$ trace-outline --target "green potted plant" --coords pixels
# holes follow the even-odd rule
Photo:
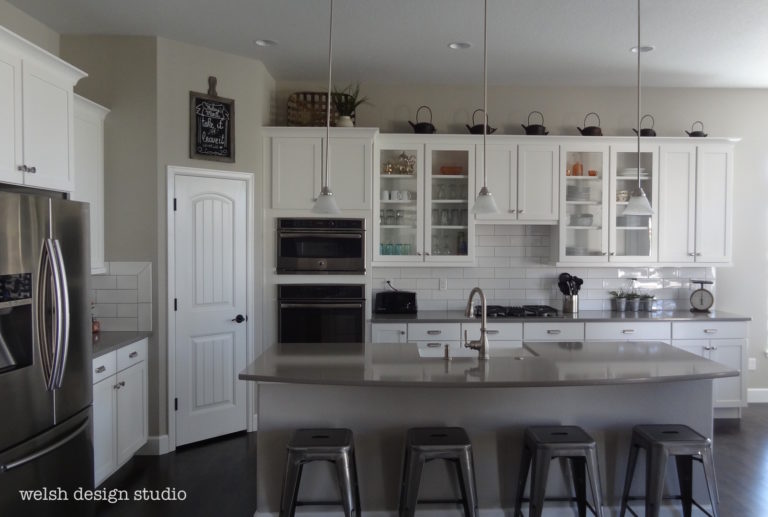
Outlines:
[[[628,309],[634,312],[638,312],[640,307],[640,294],[633,290],[631,290],[626,294]]]
[[[647,293],[640,294],[640,310],[648,312],[652,311],[653,303],[655,296],[651,294]]]
[[[613,310],[619,312],[623,312],[626,310],[627,296],[627,292],[622,289],[617,290],[608,292],[613,296],[612,302]]]
[[[338,115],[336,125],[342,127],[353,127],[354,123],[353,116],[355,115],[357,107],[368,102],[368,98],[364,96],[360,97],[360,86],[358,82],[353,86],[349,85],[342,90],[338,90],[334,89],[331,95],[334,106]]]

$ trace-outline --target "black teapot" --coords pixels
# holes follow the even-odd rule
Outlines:
[[[692,131],[691,132],[687,131],[684,132],[690,137],[706,137],[709,135],[708,134],[704,132],[704,126],[702,122],[700,121],[695,121],[692,125],[691,129]],[[692,130],[697,123],[701,126],[701,130]]]
[[[431,110],[428,106],[424,105],[417,109],[416,119],[416,123],[408,121],[415,133],[420,134],[432,134],[436,132],[435,126],[431,123],[432,121],[432,114]],[[429,122],[419,122],[419,114],[422,109],[426,109],[429,113]]]
[[[548,135],[549,133],[544,125],[544,118],[542,113],[538,111],[531,111],[528,116],[528,125],[521,125],[525,131],[525,135]],[[531,124],[530,117],[534,114],[538,114],[541,118],[541,124]]]
[[[472,123],[473,121],[473,126],[465,125],[465,126],[471,134],[482,135],[484,130],[484,124],[475,124],[475,116],[477,112],[483,112],[483,109],[478,109],[473,112]],[[486,134],[490,135],[494,133],[498,129],[490,127],[490,125],[486,125]],[[487,123],[487,118],[484,114],[484,118],[486,118]]]
[[[600,126],[600,122],[599,115],[594,112],[590,112],[585,116],[584,123],[585,127],[583,128],[577,127],[582,136],[603,136]],[[586,126],[586,121],[590,115],[594,115],[597,119],[597,126]]]
[[[640,128],[640,137],[655,137],[656,133],[653,128],[655,124],[655,121],[651,114],[645,114],[640,120],[640,125],[642,125],[643,120],[647,117],[651,119],[651,128]],[[634,131],[636,135],[638,130],[633,128],[633,132]]]

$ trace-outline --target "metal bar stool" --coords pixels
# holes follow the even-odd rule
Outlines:
[[[402,517],[414,515],[418,503],[462,503],[465,517],[477,517],[477,496],[471,443],[465,429],[458,427],[426,427],[424,428],[412,428],[407,431],[404,462],[398,514]],[[455,465],[461,493],[461,499],[449,500],[418,500],[418,493],[424,464],[435,459],[447,460]]]
[[[529,517],[538,517],[542,515],[546,484],[551,460],[555,458],[567,458],[570,463],[576,497],[566,499],[577,502],[579,517],[585,517],[587,508],[597,516],[602,517],[601,487],[595,440],[578,426],[534,426],[526,429],[518,479],[514,513],[514,517],[521,515],[521,510],[529,468],[531,472],[531,479]],[[594,506],[589,505],[586,497],[587,476]]]
[[[624,516],[627,510],[637,517],[637,514],[627,505],[630,499],[629,494],[640,447],[646,450],[646,478],[645,513],[646,517],[658,517],[662,502],[666,467],[669,456],[675,457],[681,495],[671,499],[681,499],[684,517],[691,517],[693,504],[709,516],[718,517],[718,497],[712,452],[712,443],[710,439],[698,433],[688,426],[676,424],[666,425],[636,425],[633,430],[624,487],[621,502],[620,517]],[[692,496],[692,460],[701,462],[712,508],[712,513],[707,512]]]
[[[348,429],[331,429],[299,429],[292,436],[287,446],[287,457],[281,498],[280,517],[294,517],[296,505],[342,505],[346,517],[360,516],[360,499],[352,431]],[[303,465],[314,461],[327,461],[335,464],[341,498],[341,501],[297,501]]]

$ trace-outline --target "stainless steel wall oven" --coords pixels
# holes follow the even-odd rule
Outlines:
[[[279,218],[277,222],[277,273],[304,274],[332,273],[339,274],[361,274],[365,272],[365,219]]]
[[[318,284],[280,284],[278,288],[278,343],[360,343],[364,342],[365,302],[365,286],[345,284],[340,285]]]

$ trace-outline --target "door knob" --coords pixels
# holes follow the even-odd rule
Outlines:
[[[232,321],[237,323],[241,323],[247,319],[243,316],[244,315],[238,314],[235,318],[230,321]]]

